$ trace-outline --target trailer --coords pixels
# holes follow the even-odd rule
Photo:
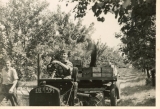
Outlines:
[[[105,65],[107,66],[99,67],[95,67],[81,68],[80,67],[81,71],[79,71],[77,80],[78,82],[78,91],[79,93],[83,93],[84,95],[88,95],[88,97],[86,97],[80,96],[80,98],[83,103],[83,105],[102,105],[100,106],[104,105],[106,99],[109,99],[110,101],[110,105],[112,106],[116,106],[117,104],[117,99],[120,99],[120,84],[118,80],[118,78],[119,76],[115,73],[113,68],[108,64]],[[77,67],[79,67],[78,64]]]

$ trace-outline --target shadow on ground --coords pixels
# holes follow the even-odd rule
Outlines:
[[[18,98],[19,106],[29,106],[29,96],[27,95],[18,95]]]
[[[144,91],[144,93],[148,91],[154,89],[149,86],[144,86],[140,85],[138,86],[132,86],[134,87],[129,86],[122,89],[121,90],[121,95],[124,96],[122,95],[127,96],[125,95],[129,96],[130,94],[130,96],[134,94],[141,93],[143,93]]]
[[[154,87],[150,85],[146,85],[145,80],[145,74],[140,71],[132,69],[120,69],[120,73],[121,77],[119,79],[121,86],[120,84],[121,90],[121,99],[118,103],[118,106],[155,106],[155,87]]]
[[[154,98],[148,98],[150,99],[145,99],[143,102],[135,104],[137,105],[135,106],[155,106],[156,99]]]
[[[140,102],[136,103],[137,99],[135,98],[132,99],[128,98],[130,99],[125,99],[124,101],[124,99],[119,101],[118,104],[118,106],[155,106],[155,98],[151,98],[143,100],[144,101],[138,101]]]

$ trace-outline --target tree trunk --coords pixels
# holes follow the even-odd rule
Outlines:
[[[152,86],[155,86],[155,81],[156,83],[155,79],[156,81],[155,76],[155,69],[152,69],[151,72],[152,82]]]
[[[146,69],[147,70],[146,74],[147,72],[147,78],[150,78],[149,70],[148,65]]]
[[[149,70],[147,68],[147,78],[150,78]]]

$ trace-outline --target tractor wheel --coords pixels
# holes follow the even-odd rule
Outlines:
[[[113,86],[111,86],[110,95],[110,100],[111,106],[117,106],[117,94],[115,85],[113,83]]]

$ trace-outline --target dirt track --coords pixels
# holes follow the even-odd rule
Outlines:
[[[122,99],[118,100],[118,106],[155,106],[155,87],[153,87],[150,85],[145,86],[145,77],[144,73],[143,73],[139,71],[134,69],[130,69],[122,68],[123,69],[119,69],[120,76],[119,80],[121,84],[120,86],[121,90],[121,98]],[[20,106],[28,106],[28,96],[26,96],[18,95],[18,98]],[[11,104],[4,99],[3,103],[2,101],[2,106],[10,105]],[[107,100],[106,102],[106,106],[109,106],[110,104]],[[23,90],[25,95],[26,90],[27,89],[22,89],[22,92]],[[18,90],[19,92],[21,91],[19,90]]]

